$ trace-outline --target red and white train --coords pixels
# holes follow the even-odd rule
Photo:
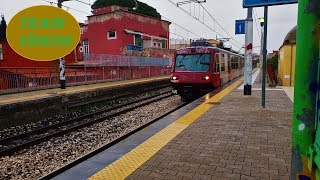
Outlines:
[[[207,92],[220,87],[224,84],[242,75],[243,73],[244,61],[244,57],[236,53],[219,48],[215,47],[201,47],[190,47],[183,49],[177,50],[174,58],[173,67],[171,78],[171,83],[174,89],[175,93],[178,93],[184,100],[188,100],[202,93],[200,92]]]

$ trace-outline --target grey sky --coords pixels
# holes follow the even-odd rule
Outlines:
[[[234,35],[235,23],[235,19],[245,19],[246,17],[247,10],[242,8],[242,0],[208,0],[203,5],[213,16],[218,22],[228,33],[225,33],[209,15],[205,13],[204,21],[211,29],[208,28],[173,5],[167,0],[139,0],[156,8],[160,14],[196,34],[206,38],[216,38],[216,33],[212,29],[216,31],[224,37],[230,37],[228,34],[232,35],[233,40],[232,41],[235,45],[228,43],[226,45],[232,46],[234,50],[239,50],[241,46],[240,44],[244,45],[244,35]],[[269,7],[269,18],[268,41],[268,51],[277,50],[282,44],[284,38],[287,33],[297,22],[297,4],[290,5],[286,5]],[[0,0],[0,13],[4,13],[7,22],[17,13],[25,8],[35,5],[46,4],[51,4],[45,1],[57,2],[56,0]],[[72,2],[64,2],[64,5],[70,7],[68,10],[79,22],[83,22],[91,12],[90,6],[79,2],[74,1]],[[174,24],[171,24],[170,31],[181,36],[188,38],[196,38],[198,37]],[[203,21],[203,11],[196,5],[184,5],[180,6],[189,12],[191,10],[193,15]],[[254,22],[254,46],[261,46],[260,43],[258,32],[260,33],[260,26],[257,28]],[[254,8],[256,17],[263,17],[263,8]],[[93,4],[94,0],[79,0],[87,3],[92,2]],[[170,38],[183,38],[172,34]],[[259,47],[254,49],[255,53],[260,51]],[[179,0],[171,0],[174,2],[179,2]],[[82,11],[82,12],[75,11],[77,10]]]

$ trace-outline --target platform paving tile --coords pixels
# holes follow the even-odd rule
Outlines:
[[[237,179],[245,180],[258,179],[290,179],[291,149],[291,129],[292,103],[284,91],[267,91],[267,109],[261,109],[261,91],[254,91],[252,96],[243,96],[243,91],[235,90],[221,100],[221,104],[216,104],[200,118],[192,124],[164,147],[138,169],[127,178],[130,179]]]

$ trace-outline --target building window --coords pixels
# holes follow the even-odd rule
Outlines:
[[[134,37],[134,45],[139,46],[143,46],[143,41],[142,43],[143,39],[142,41],[142,36],[137,34],[135,34]]]
[[[109,39],[116,39],[116,31],[112,30],[110,32],[109,30],[107,34],[108,38]]]
[[[83,43],[83,50],[84,60],[89,60],[89,41],[88,40],[84,40]]]
[[[156,43],[154,43],[153,47],[156,47]]]
[[[167,41],[166,40],[162,40],[161,44],[162,42],[162,48],[168,48],[166,47],[167,45]]]

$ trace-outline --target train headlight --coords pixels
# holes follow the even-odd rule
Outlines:
[[[179,78],[175,76],[174,77],[173,75],[172,80],[177,80]]]
[[[209,80],[211,78],[209,76],[205,76],[204,78],[203,76],[203,80]]]

